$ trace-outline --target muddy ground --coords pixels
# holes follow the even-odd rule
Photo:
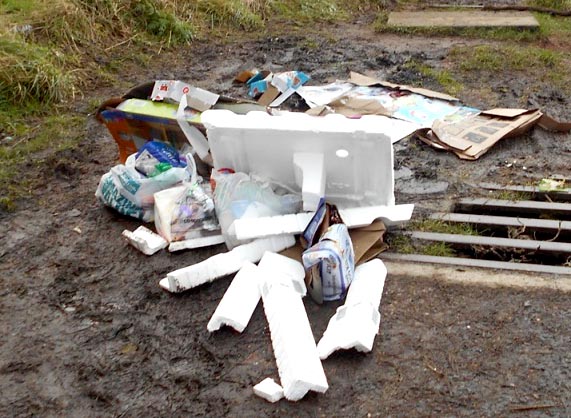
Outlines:
[[[393,273],[388,276],[381,306],[381,328],[373,352],[365,355],[350,351],[334,355],[323,363],[330,387],[324,395],[310,394],[300,402],[270,404],[253,395],[252,386],[266,377],[278,378],[267,323],[260,304],[243,335],[225,329],[209,336],[205,325],[232,278],[226,278],[180,295],[166,294],[156,284],[169,271],[203,260],[224,247],[145,257],[121,239],[121,231],[140,225],[101,206],[93,196],[99,179],[117,160],[117,148],[106,130],[88,117],[87,134],[79,149],[56,155],[37,173],[46,183],[14,213],[2,215],[0,261],[1,290],[0,416],[409,416],[571,416],[571,305],[568,294],[551,290],[524,290],[507,287],[492,288],[447,283],[437,276],[422,280]],[[176,62],[157,62],[145,69],[120,76],[126,85],[154,79],[180,78],[217,91],[243,95],[242,88],[230,85],[238,70],[254,67],[276,70],[299,69],[308,72],[316,84],[347,76],[350,69],[401,83],[419,83],[438,90],[438,83],[402,66],[412,58],[437,68],[446,65],[446,54],[454,44],[477,44],[483,41],[448,38],[403,37],[376,34],[357,22],[327,29],[330,35],[280,36],[251,41],[195,44],[183,52]],[[414,139],[396,145],[396,167],[408,167],[413,174],[397,181],[397,203],[415,202],[418,212],[445,208],[457,197],[482,193],[466,183],[484,181],[524,183],[553,174],[570,177],[571,137],[536,130],[527,135],[500,143],[477,162],[464,162],[449,154],[436,151]],[[569,99],[546,85],[529,94],[529,80],[496,74],[464,80],[468,87],[461,97],[470,106],[541,106],[558,118],[571,120]],[[320,338],[337,304],[318,305],[304,300],[316,341]],[[494,99],[471,93],[484,83],[491,84]],[[92,95],[115,95],[122,92],[106,90]],[[78,105],[78,111],[87,112],[87,99]]]

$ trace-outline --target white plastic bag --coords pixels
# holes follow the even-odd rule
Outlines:
[[[108,206],[127,216],[131,216],[150,223],[154,218],[154,193],[171,187],[189,178],[189,173],[185,168],[175,167],[153,177],[147,177],[135,169],[135,153],[129,157],[124,165],[120,164],[114,167],[107,173],[102,176],[95,194],[98,199]]]
[[[218,235],[220,228],[217,220],[213,201],[210,195],[204,190],[203,186],[196,183],[185,183],[180,186],[161,191],[155,194],[155,225],[158,233],[169,242],[183,241],[208,236],[213,234]]]
[[[274,192],[269,183],[256,180],[244,173],[217,173],[213,171],[212,176],[216,185],[214,191],[214,201],[216,205],[216,212],[228,249],[244,243],[237,240],[233,228],[233,222],[237,219],[282,215],[301,212],[302,204],[301,196],[293,194],[280,195]]]

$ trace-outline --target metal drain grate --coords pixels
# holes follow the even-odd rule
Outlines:
[[[465,266],[571,275],[571,202],[571,192],[543,192],[527,186],[511,186],[502,189],[495,185],[493,190],[511,191],[531,193],[530,197],[549,201],[527,200],[511,200],[476,198],[459,199],[452,213],[434,213],[429,218],[450,225],[458,224],[469,225],[473,235],[437,232],[411,231],[402,233],[416,243],[443,243],[455,253],[455,257],[415,254],[383,253],[382,258],[389,260],[403,260]],[[489,189],[491,185],[483,185]]]

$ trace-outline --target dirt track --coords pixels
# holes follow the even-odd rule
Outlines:
[[[163,252],[150,258],[125,245],[120,231],[139,225],[102,207],[93,196],[99,177],[117,162],[116,146],[106,131],[90,119],[81,149],[59,155],[39,174],[47,185],[15,213],[1,215],[0,275],[3,284],[0,296],[2,347],[0,354],[0,416],[364,416],[505,416],[509,414],[571,416],[571,306],[568,292],[467,286],[429,279],[389,275],[381,307],[381,330],[372,353],[365,355],[352,352],[337,354],[323,363],[330,387],[325,395],[311,394],[297,404],[282,401],[274,406],[254,396],[251,387],[267,376],[278,378],[265,317],[259,305],[247,330],[241,335],[225,330],[209,336],[205,325],[229,283],[230,277],[177,296],[161,292],[156,283],[169,271],[206,258],[224,247],[173,254]],[[437,82],[405,69],[402,64],[412,57],[433,66],[445,65],[447,51],[453,44],[481,42],[451,39],[400,38],[394,35],[378,35],[348,24],[331,32],[344,34],[344,41],[314,37],[281,37],[236,44],[195,44],[175,64],[165,63],[126,79],[133,84],[155,78],[181,78],[220,92],[244,93],[230,83],[237,71],[244,68],[299,69],[308,72],[316,83],[346,77],[348,70],[366,72],[396,82],[422,82],[425,87],[439,89]],[[502,142],[478,162],[464,162],[414,140],[396,145],[396,166],[411,168],[413,176],[398,183],[397,203],[417,202],[419,211],[445,207],[454,197],[474,193],[466,181],[526,181],[558,173],[570,177],[571,137],[536,130],[525,136]],[[539,105],[561,119],[571,120],[569,99],[545,86],[530,95],[532,103],[519,103],[529,81],[502,75],[488,78],[493,87],[506,86],[496,93],[499,106]],[[307,299],[305,303],[316,340],[321,336],[336,304],[319,307]],[[421,192],[437,182],[447,182],[446,191],[435,194],[405,193],[412,181]],[[462,98],[470,105],[486,107],[486,98],[470,97],[470,87]],[[467,80],[466,86],[480,86],[481,79]],[[505,160],[518,162],[507,168]]]

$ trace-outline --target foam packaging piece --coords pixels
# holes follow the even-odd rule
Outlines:
[[[302,189],[303,210],[308,211],[316,211],[320,201],[325,195],[326,176],[324,162],[324,155],[321,153],[296,153],[293,155],[294,171],[294,175],[296,183]]]
[[[199,248],[221,244],[225,243],[225,239],[223,235],[214,235],[210,236],[195,238],[182,241],[170,242],[168,249],[169,252],[174,252],[183,250],[188,249],[192,249]]]
[[[165,239],[144,226],[140,226],[134,231],[124,230],[122,234],[130,244],[142,252],[147,255],[152,255],[162,249],[167,247],[168,243]]]
[[[213,332],[221,328],[222,325],[227,325],[232,327],[239,332],[242,332],[246,327],[260,299],[260,295],[258,274],[258,267],[254,264],[246,261],[231,283],[207,325],[208,332]]]
[[[283,388],[278,384],[271,378],[267,378],[253,387],[254,393],[258,396],[263,398],[272,403],[276,402],[284,397]]]
[[[265,251],[269,251],[278,252],[295,245],[295,238],[291,235],[280,235],[256,240],[247,244],[241,245],[228,252],[217,254],[199,263],[168,273],[166,277],[159,282],[159,286],[164,289],[171,292],[181,292],[236,272],[240,269],[245,261],[258,262],[262,257]]]
[[[320,358],[325,359],[334,352],[340,349],[355,349],[362,352],[371,352],[375,336],[378,332],[380,324],[380,317],[379,308],[385,281],[387,270],[382,261],[378,259],[374,259],[357,267],[355,271],[355,276],[348,292],[345,304],[337,309],[336,313],[330,320],[323,336],[317,346]]]
[[[291,280],[287,275],[264,268],[260,268],[262,274],[261,291],[265,314],[269,324],[273,349],[284,394],[288,400],[295,401],[302,399],[309,390],[324,393],[328,388],[328,384],[317,350],[306,312],[300,294],[295,289]]]
[[[364,116],[359,119],[351,119],[341,115],[331,115],[316,117],[297,112],[281,112],[279,116],[272,116],[264,112],[250,112],[244,116],[225,110],[207,110],[201,116],[201,121],[207,129],[209,143],[215,169],[230,168],[238,172],[255,174],[299,192],[303,191],[296,180],[294,154],[312,153],[323,155],[324,175],[326,179],[325,194],[327,201],[342,207],[357,206],[394,205],[393,149],[390,136],[386,135],[386,128],[378,117],[373,115]],[[270,142],[272,153],[267,152]]]
[[[303,232],[312,218],[314,214],[313,212],[277,216],[254,218],[251,219],[247,218],[238,219],[234,221],[234,232],[238,240],[246,240],[284,234],[299,234]],[[382,219],[386,226],[396,225],[410,220],[414,208],[414,204],[402,204],[404,205],[382,206],[362,207],[339,209],[340,215],[349,229],[370,225],[376,219]]]
[[[266,251],[260,261],[259,266],[266,274],[269,272],[278,272],[279,274],[286,275],[292,282],[294,288],[302,297],[306,295],[307,291],[305,283],[305,271],[304,267],[300,262],[285,256],[272,252]]]

